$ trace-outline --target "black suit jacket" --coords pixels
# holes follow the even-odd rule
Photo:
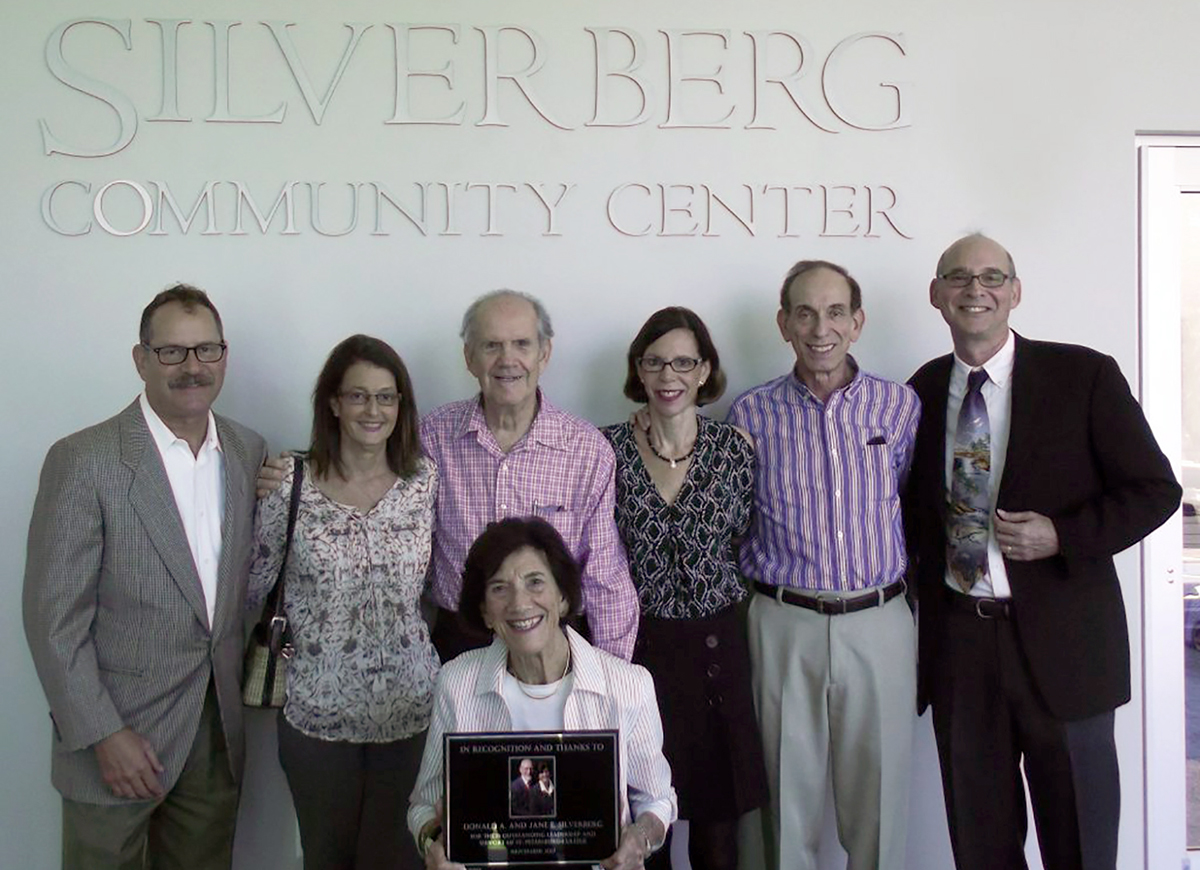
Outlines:
[[[1112,555],[1136,543],[1167,519],[1178,507],[1182,491],[1114,359],[1084,347],[1028,340],[1016,335],[1009,442],[996,506],[1009,511],[1032,510],[1051,518],[1061,545],[1057,556],[1030,562],[1006,561],[1018,635],[1035,684],[1051,714],[1062,720],[1080,719],[1114,709],[1130,699],[1130,665],[1127,622]],[[946,410],[953,358],[949,355],[928,362],[909,379],[923,405],[905,503],[905,513],[910,555],[916,569],[920,613],[918,710],[923,711],[929,702],[945,603]]]

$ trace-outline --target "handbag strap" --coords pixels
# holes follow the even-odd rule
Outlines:
[[[268,597],[271,603],[272,622],[281,626],[279,635],[282,643],[282,636],[286,628],[286,620],[284,616],[284,595],[286,570],[297,517],[305,465],[305,454],[296,454],[295,459],[293,477],[289,506],[286,535],[282,561],[276,581]],[[280,624],[276,620],[283,620]]]

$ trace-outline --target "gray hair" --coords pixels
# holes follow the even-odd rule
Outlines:
[[[554,334],[550,316],[540,300],[529,294],[511,289],[503,288],[488,292],[477,298],[464,313],[460,330],[460,336],[464,343],[469,346],[473,344],[476,318],[482,307],[493,300],[506,297],[527,301],[533,308],[538,322],[537,328],[539,345],[544,345]]]
[[[955,241],[943,252],[938,261],[935,272],[936,276],[941,277],[943,273],[946,260],[949,254],[962,244],[969,241],[987,241],[999,247],[1004,253],[1008,262],[1009,278],[1017,278],[1015,266],[1011,253],[1002,245],[995,240],[981,232],[975,231]]]

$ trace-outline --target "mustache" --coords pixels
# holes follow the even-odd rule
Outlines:
[[[176,389],[210,386],[214,383],[214,379],[211,375],[201,374],[183,374],[178,377],[171,379],[168,383],[169,388]]]

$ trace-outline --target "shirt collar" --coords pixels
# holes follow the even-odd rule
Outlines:
[[[799,397],[802,401],[818,405],[825,405],[798,376],[793,365],[785,381],[791,386],[792,394]],[[851,380],[844,386],[831,393],[830,399],[842,392],[848,396],[853,396],[858,390],[862,382],[861,370],[852,355],[847,355],[847,360],[852,370]]]
[[[571,691],[585,691],[600,695],[607,694],[607,682],[597,651],[573,629],[567,626],[566,631],[570,649],[574,679]],[[494,638],[492,643],[485,651],[483,663],[476,680],[475,695],[483,695],[493,693],[502,696],[502,687],[507,661],[507,646],[498,638]]]
[[[1014,363],[1015,343],[1014,333],[1010,328],[1005,342],[997,352],[980,366],[974,367],[965,362],[955,352],[954,357],[954,366],[965,380],[969,373],[976,368],[983,368],[987,373],[988,379],[998,387],[1004,388],[1011,377]]]
[[[153,439],[160,453],[164,452],[178,442],[191,451],[185,439],[176,436],[153,409],[144,391],[139,395],[139,402],[145,421]],[[205,438],[199,452],[209,449],[220,452],[222,448],[216,426],[214,413],[209,409]]]
[[[552,448],[567,449],[567,439],[560,421],[560,412],[545,396],[542,389],[537,387],[537,410],[529,429],[519,442],[535,442]],[[458,430],[459,438],[474,433],[478,439],[480,433],[488,430],[480,393],[470,405],[469,411],[463,418]]]

